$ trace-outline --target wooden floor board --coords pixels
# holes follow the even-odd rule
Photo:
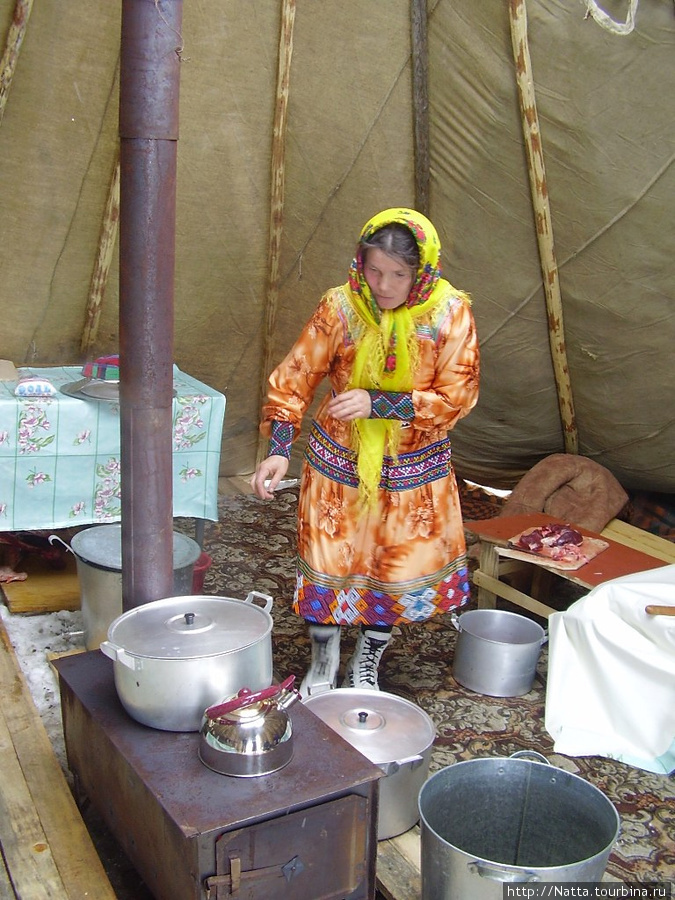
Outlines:
[[[40,900],[44,897],[62,900],[115,900],[115,895],[80,814],[20,669],[4,625],[0,622],[0,764],[3,774],[0,784],[0,839],[4,858],[17,896]]]

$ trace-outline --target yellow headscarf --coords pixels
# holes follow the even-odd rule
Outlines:
[[[366,326],[365,333],[357,348],[349,387],[399,392],[411,392],[419,357],[415,320],[433,309],[446,293],[449,283],[441,278],[439,237],[433,224],[421,213],[405,208],[391,208],[379,213],[368,221],[362,230],[356,254],[350,268],[348,286],[353,305]],[[395,309],[382,311],[373,298],[364,275],[362,242],[383,227],[393,223],[406,226],[416,239],[420,260],[416,278],[405,304]],[[372,418],[354,420],[352,427],[352,445],[358,456],[359,493],[366,507],[374,500],[381,476],[382,464],[385,452],[396,459],[400,437],[401,422],[397,420]]]

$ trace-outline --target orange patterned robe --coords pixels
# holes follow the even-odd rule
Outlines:
[[[420,360],[411,397],[415,417],[403,426],[397,458],[385,454],[377,502],[364,511],[358,501],[355,454],[350,448],[350,424],[325,415],[326,397],[320,405],[311,428],[303,466],[299,501],[297,577],[293,609],[312,623],[388,625],[423,621],[435,614],[458,606],[468,601],[469,587],[459,495],[452,465],[448,431],[473,408],[478,398],[479,354],[475,324],[469,303],[450,286],[446,297],[429,315],[416,320]],[[263,411],[263,432],[269,433],[271,419],[292,424],[296,433],[320,383],[327,377],[336,393],[347,389],[356,346],[364,326],[351,303],[348,285],[328,291],[288,355],[270,376],[268,399]]]

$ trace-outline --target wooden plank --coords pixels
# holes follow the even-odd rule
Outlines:
[[[14,614],[41,614],[64,610],[73,611],[80,609],[80,588],[74,555],[69,554],[66,558],[66,567],[62,570],[54,570],[45,560],[35,557],[27,560],[21,568],[28,576],[27,580],[5,583],[2,587],[8,609]]]
[[[604,537],[675,565],[675,543],[618,519],[612,519],[601,533]]]
[[[54,860],[47,839],[32,801],[30,790],[25,780],[4,715],[0,710],[0,767],[2,771],[2,780],[0,790],[0,843],[5,864],[11,874],[13,889],[20,897],[30,897],[39,900],[67,895]]]
[[[22,778],[9,779],[3,774],[1,791],[5,803],[16,810],[19,799],[12,792],[16,789],[9,781],[22,780],[27,787],[35,814],[43,831],[43,853],[46,860],[50,853],[62,883],[61,893],[51,893],[46,896],[78,900],[89,897],[99,900],[115,900],[115,895],[80,814],[20,669],[4,625],[0,622],[0,692],[3,724],[6,728],[5,734],[4,757],[11,759],[9,740]],[[29,891],[25,891],[21,896],[41,898],[34,884]],[[13,821],[14,828],[23,828],[20,818]],[[21,836],[24,842],[33,838]],[[9,867],[13,879],[15,872]]]
[[[16,894],[12,886],[4,861],[0,855],[0,900],[16,900]]]
[[[473,574],[472,579],[476,585],[514,604],[522,607],[540,616],[546,618],[557,610],[545,605],[526,594],[476,569]]]
[[[420,834],[419,825],[402,835],[378,843],[377,867],[376,871],[378,891],[388,900],[421,900],[421,879]]]

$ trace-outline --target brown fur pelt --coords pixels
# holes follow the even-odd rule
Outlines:
[[[571,524],[575,524],[594,532],[600,532],[622,509],[628,501],[628,496],[616,478],[603,466],[585,457],[569,454],[554,454],[543,459],[521,478],[502,508],[500,515],[509,516],[537,512],[544,512]]]

